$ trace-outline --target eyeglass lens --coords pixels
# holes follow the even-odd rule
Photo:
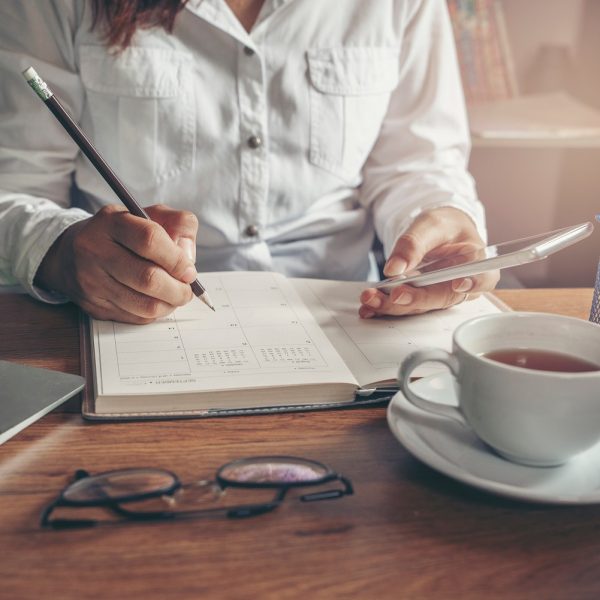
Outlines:
[[[257,457],[235,461],[221,468],[218,475],[222,480],[233,483],[261,483],[282,484],[315,482],[322,479],[329,474],[328,468],[316,462],[305,459],[299,459],[288,457]]]
[[[159,469],[126,469],[83,478],[70,485],[62,495],[65,500],[73,502],[86,502],[98,500],[111,500],[118,501],[137,494],[166,492],[172,489],[176,481],[174,475],[167,471]]]
[[[119,470],[82,478],[69,486],[62,495],[65,500],[76,503],[100,500],[112,500],[117,502],[135,495],[156,494],[171,492],[176,482],[175,475],[163,469],[141,468]],[[326,477],[330,472],[328,468],[314,461],[290,457],[257,457],[231,462],[220,469],[219,478],[223,481],[231,483],[262,484],[278,484],[309,483],[318,481]]]

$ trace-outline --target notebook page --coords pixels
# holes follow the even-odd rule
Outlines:
[[[299,297],[291,284],[282,275],[260,272],[205,273],[201,278],[217,310],[213,313],[201,302],[195,299],[168,317],[147,325],[133,325],[104,321],[92,321],[96,395],[163,394],[286,386],[339,382],[357,384],[352,375]]]
[[[320,325],[361,385],[367,387],[371,384],[396,379],[399,365],[408,354],[423,347],[437,347],[451,351],[453,330],[463,322],[478,315],[501,312],[497,306],[484,296],[442,311],[435,311],[421,315],[402,317],[389,317],[369,319],[360,319],[358,315],[359,297],[367,285],[362,282],[347,282],[307,279],[291,279],[294,285]],[[444,368],[433,364],[419,366],[413,373],[417,376],[426,376],[440,371]]]

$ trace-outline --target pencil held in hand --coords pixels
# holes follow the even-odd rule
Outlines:
[[[78,125],[71,117],[44,81],[33,68],[30,67],[23,71],[23,75],[30,86],[42,100],[103,178],[129,211],[136,216],[149,220],[149,216],[146,212],[138,203],[96,149]],[[215,309],[205,289],[197,279],[190,284],[193,292],[197,296],[210,308],[214,311]]]

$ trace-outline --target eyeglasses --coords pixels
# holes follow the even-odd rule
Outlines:
[[[158,468],[135,468],[115,470],[92,475],[83,470],[76,471],[74,478],[43,511],[41,521],[43,527],[63,528],[93,526],[99,524],[121,522],[113,520],[50,518],[56,508],[103,508],[126,520],[145,521],[222,515],[231,518],[245,518],[270,512],[279,506],[292,488],[314,487],[337,481],[342,485],[330,489],[320,490],[300,495],[301,502],[310,502],[337,498],[354,493],[351,481],[321,463],[308,459],[285,456],[262,456],[242,459],[227,463],[219,468],[213,480],[203,480],[184,485],[172,471]],[[186,491],[205,499],[207,492],[212,500],[220,500],[228,489],[275,491],[274,495],[265,501],[187,510],[176,510],[182,503],[182,496]]]

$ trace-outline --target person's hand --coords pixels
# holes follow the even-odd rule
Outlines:
[[[462,211],[449,207],[444,207],[423,212],[398,240],[384,268],[384,276],[391,277],[415,270],[419,264],[437,259],[452,261],[452,257],[459,253],[464,256],[468,253],[475,256],[485,247],[472,220]],[[361,292],[359,314],[361,318],[390,315],[395,316],[424,313],[428,311],[445,308],[476,297],[481,293],[493,289],[499,278],[499,271],[493,271],[470,277],[422,287],[414,287],[407,284],[395,287],[388,296],[375,288],[369,288]]]
[[[194,296],[189,285],[197,276],[194,264],[198,221],[192,213],[175,210],[159,204],[145,209],[153,221],[134,216],[120,206],[107,206],[92,217],[71,226],[57,239],[44,258],[36,274],[35,285],[64,294],[95,318],[139,324],[151,322],[172,312],[176,307],[184,305]]]

